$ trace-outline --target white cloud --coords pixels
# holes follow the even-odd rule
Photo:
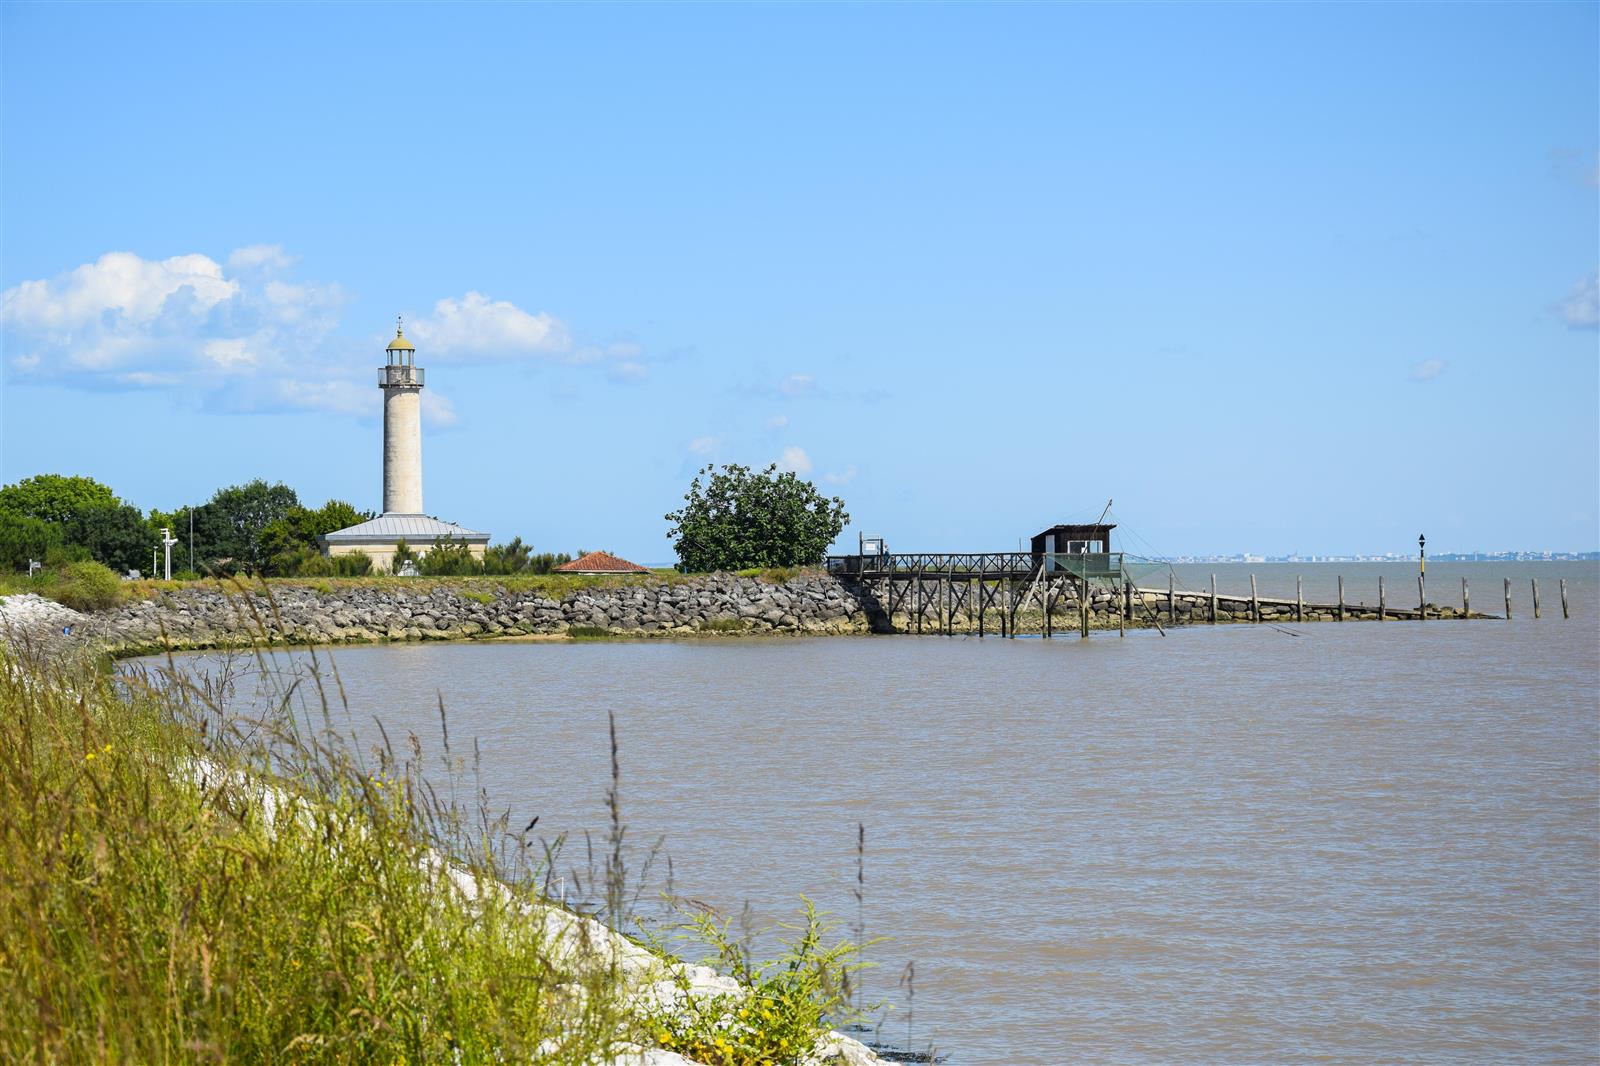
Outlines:
[[[813,464],[810,458],[802,448],[795,446],[790,446],[783,449],[778,465],[781,470],[793,472],[802,475],[809,474],[813,468]]]
[[[554,354],[566,351],[570,344],[565,325],[547,313],[530,314],[508,301],[493,301],[476,291],[469,291],[461,299],[445,298],[436,303],[432,317],[415,320],[405,326],[414,340],[433,354],[498,359],[511,359],[532,354]]]
[[[294,258],[286,255],[282,247],[275,244],[258,244],[237,249],[230,254],[226,265],[237,271],[261,269],[271,271],[287,269],[295,263]]]
[[[630,360],[614,364],[607,369],[607,376],[617,382],[632,384],[642,381],[648,375],[648,368],[640,362]]]
[[[421,395],[421,413],[425,422],[431,426],[442,428],[454,426],[459,420],[453,404],[449,398],[433,390],[425,389]]]
[[[161,316],[196,319],[239,294],[239,284],[224,277],[221,266],[204,255],[184,255],[153,262],[127,252],[112,252],[53,279],[24,281],[4,292],[0,321],[8,331],[40,332],[59,343],[75,331],[154,323]]]
[[[1430,380],[1436,377],[1444,371],[1448,365],[1445,360],[1437,358],[1430,358],[1413,364],[1410,369],[1410,377],[1412,381],[1421,382]]]
[[[798,373],[790,375],[781,382],[779,386],[780,391],[785,395],[796,398],[807,395],[813,391],[815,383],[811,375]]]
[[[718,436],[702,436],[694,439],[687,445],[687,449],[690,453],[703,456],[709,456],[715,454],[722,444],[722,438]]]
[[[831,472],[823,475],[823,480],[834,485],[844,485],[854,480],[858,472],[856,467],[852,465],[841,472]]]
[[[767,419],[765,423],[766,428],[773,431],[783,429],[789,425],[789,419],[787,415],[779,414]]]
[[[56,277],[23,281],[0,294],[0,326],[4,332],[5,374],[7,381],[48,381],[89,389],[166,389],[195,396],[205,410],[224,412],[316,411],[371,419],[381,411],[380,395],[371,376],[384,344],[352,343],[338,336],[346,295],[339,285],[298,279],[283,273],[296,262],[278,245],[255,245],[232,252],[225,267],[203,253],[152,260],[127,252],[111,252]],[[547,357],[566,362],[596,361],[617,382],[639,382],[650,368],[641,345],[626,340],[593,349],[593,360],[570,357],[566,326],[547,313],[531,314],[510,303],[472,292],[438,301],[431,316],[406,324],[424,362],[441,355],[460,360]],[[424,416],[432,426],[454,425],[458,418],[449,400],[430,388],[423,393]]]
[[[1595,275],[1577,282],[1564,299],[1555,305],[1554,310],[1571,329],[1600,329],[1600,270]]]

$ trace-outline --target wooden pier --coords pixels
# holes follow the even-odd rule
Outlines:
[[[1245,623],[1276,625],[1322,621],[1385,621],[1495,618],[1472,610],[1466,580],[1461,581],[1461,606],[1427,602],[1425,585],[1419,580],[1414,607],[1393,604],[1382,577],[1377,580],[1377,604],[1351,603],[1341,575],[1335,603],[1306,603],[1298,575],[1294,599],[1259,596],[1253,574],[1248,595],[1219,594],[1213,574],[1207,591],[1178,590],[1167,565],[1116,552],[1033,552],[985,553],[889,553],[830,556],[825,563],[830,574],[856,585],[878,631],[1013,637],[1025,632],[1052,638],[1063,622],[1086,637],[1092,629],[1163,628],[1171,625]],[[1167,569],[1166,588],[1142,587],[1134,579]],[[1506,620],[1512,616],[1510,581],[1505,582]],[[1537,583],[1531,588],[1536,618],[1541,612]],[[1562,616],[1569,616],[1563,581]]]

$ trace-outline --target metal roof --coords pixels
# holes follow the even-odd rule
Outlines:
[[[403,539],[413,546],[429,546],[437,539],[487,543],[490,534],[475,531],[422,514],[385,513],[374,519],[327,534],[322,538],[325,543],[343,544],[362,543],[393,543]]]

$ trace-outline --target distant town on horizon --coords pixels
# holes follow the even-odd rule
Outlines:
[[[1382,554],[1308,554],[1262,555],[1247,553],[1200,555],[1152,556],[1152,561],[1172,563],[1283,563],[1366,562],[1400,563],[1417,561],[1417,554],[1386,553]],[[1576,552],[1541,551],[1512,551],[1484,552],[1431,553],[1427,560],[1438,562],[1472,562],[1591,561],[1600,560],[1600,551]]]

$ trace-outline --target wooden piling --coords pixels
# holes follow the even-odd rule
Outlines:
[[[1175,579],[1169,567],[1169,585],[1167,605],[1168,606],[1169,624],[1176,624],[1175,596]]]
[[[1504,578],[1504,602],[1505,620],[1512,620],[1511,583],[1509,578]]]
[[[1568,605],[1567,588],[1566,580],[1563,578],[1559,581],[1560,587],[1560,594],[1562,610],[1562,617],[1565,619],[1570,617]]]
[[[915,631],[917,635],[921,635],[923,618],[923,602],[922,571],[919,567],[915,572],[914,580],[915,584]]]
[[[1468,581],[1466,577],[1461,578],[1462,592],[1462,617],[1466,618],[1470,617],[1470,599]]]
[[[977,584],[978,628],[978,634],[981,640],[985,635],[985,614],[986,610],[984,582],[980,573]],[[969,580],[969,591],[971,585]]]
[[[1297,574],[1296,583],[1296,623],[1303,622],[1304,618],[1303,589],[1303,581],[1302,576]]]
[[[1251,621],[1259,623],[1261,619],[1257,591],[1256,577],[1253,573],[1250,575],[1251,593]]]
[[[1386,598],[1385,581],[1384,576],[1380,574],[1378,578],[1378,619],[1381,623],[1386,620]]]
[[[1088,639],[1090,623],[1090,594],[1088,581],[1085,576],[1080,591],[1081,639]]]
[[[1122,610],[1119,617],[1119,637],[1125,636],[1126,623],[1131,613],[1131,583],[1125,580],[1124,585]]]
[[[1211,624],[1217,624],[1217,603],[1216,576],[1213,572],[1210,577],[1209,620]]]
[[[1541,615],[1539,592],[1537,578],[1532,578],[1531,582],[1533,609],[1533,615],[1535,619],[1539,619]]]
[[[1045,584],[1043,602],[1044,619],[1042,632],[1045,639],[1051,639],[1053,634],[1052,603],[1052,598],[1054,590],[1054,580],[1050,579]]]
[[[1345,621],[1345,606],[1344,583],[1342,575],[1337,576],[1338,597],[1337,604],[1337,620],[1341,622]]]
[[[949,572],[943,580],[945,632],[945,636],[953,636],[953,577]]]
[[[1419,620],[1426,620],[1426,611],[1425,580],[1424,575],[1419,572],[1418,579],[1419,601]]]

